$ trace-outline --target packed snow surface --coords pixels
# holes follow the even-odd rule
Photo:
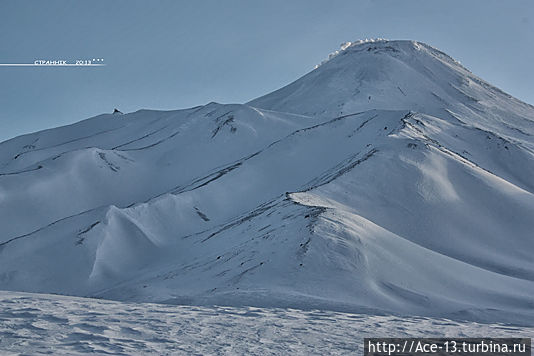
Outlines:
[[[126,303],[52,295],[0,292],[0,354],[5,355],[32,354],[76,355],[89,353],[121,355],[212,355],[216,354],[243,355],[363,355],[363,338],[383,336],[394,337],[531,337],[534,333],[534,328],[509,326],[502,324],[481,324],[423,317],[397,317],[334,312],[335,311],[247,307],[212,307],[178,306],[144,303]]]
[[[457,320],[534,324],[534,108],[481,80],[444,53],[420,42],[379,40],[353,43],[309,74],[279,90],[245,104],[209,104],[179,111],[142,111],[121,115],[105,114],[67,126],[25,135],[0,143],[0,290],[64,294],[132,302],[297,308],[451,318]]]

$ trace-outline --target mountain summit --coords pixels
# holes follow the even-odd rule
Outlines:
[[[495,130],[513,139],[517,138],[519,130],[527,135],[519,137],[527,144],[531,144],[530,136],[534,135],[532,120],[533,107],[514,98],[475,76],[456,61],[444,53],[424,43],[404,40],[395,41],[381,40],[368,40],[344,44],[339,51],[313,71],[292,83],[274,92],[251,101],[249,105],[265,109],[326,117],[332,117],[371,109],[410,110],[444,118],[454,121],[458,120],[475,127]]]
[[[419,42],[378,40],[349,44],[312,72],[283,88],[245,104],[211,104],[177,111],[140,111],[116,117],[108,113],[70,125],[25,135],[0,143],[0,289],[78,295],[120,300],[196,304],[245,305],[312,308],[420,315],[531,324],[534,319],[534,181],[534,108],[485,83],[444,53]]]

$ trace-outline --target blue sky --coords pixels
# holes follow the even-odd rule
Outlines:
[[[178,109],[215,101],[224,103],[244,102],[285,85],[309,71],[343,42],[364,38],[413,39],[428,43],[448,53],[477,75],[526,102],[534,104],[534,0],[486,0],[456,1],[402,0],[324,1],[302,0],[210,0],[186,1],[174,0],[134,1],[93,0],[89,1],[52,0],[46,1],[0,0],[0,63],[29,62],[44,58],[70,60],[104,58],[106,67],[0,67],[0,141],[25,133],[75,122],[117,108],[127,113],[141,108]]]

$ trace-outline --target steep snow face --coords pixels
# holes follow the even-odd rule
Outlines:
[[[377,41],[351,45],[309,74],[290,85],[246,105],[210,104],[180,111],[143,111],[122,115],[103,115],[64,127],[18,137],[0,144],[0,289],[103,297],[107,299],[177,303],[276,306],[438,316],[477,320],[532,324],[534,317],[534,220],[534,175],[533,108],[510,97],[477,78],[446,55],[426,45],[407,41]]]
[[[372,109],[410,110],[457,121],[486,130],[493,130],[508,138],[519,141],[533,149],[532,140],[534,133],[534,108],[512,97],[487,83],[474,75],[449,56],[432,47],[422,43],[413,41],[396,41],[379,40],[375,41],[361,41],[348,45],[343,45],[341,51],[313,71],[285,87],[247,103],[255,107],[314,116],[330,117]]]

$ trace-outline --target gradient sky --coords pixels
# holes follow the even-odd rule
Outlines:
[[[254,1],[248,0],[142,1],[126,0],[55,1],[0,0],[0,63],[31,63],[37,59],[81,59],[104,58],[106,67],[0,67],[0,141],[25,133],[75,122],[117,108],[127,113],[141,108],[162,109],[178,109],[215,101],[223,103],[242,103],[288,84],[310,70],[343,42],[366,38],[411,39],[423,41],[448,53],[477,75],[524,101],[534,104],[534,0],[504,0],[437,1],[427,0],[374,0],[350,1],[276,0]]]

